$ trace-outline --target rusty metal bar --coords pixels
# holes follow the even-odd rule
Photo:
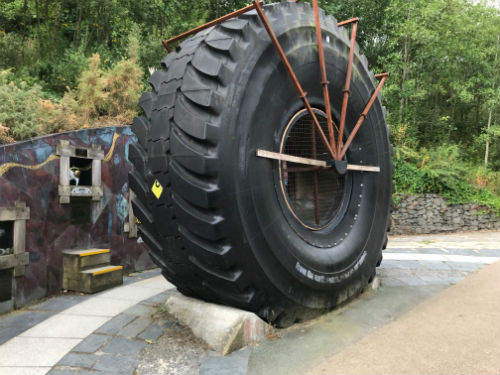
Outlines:
[[[254,4],[252,4],[221,17],[197,27],[185,32],[178,35],[167,40],[163,40],[162,43],[169,53],[172,51],[170,44],[200,31],[218,24],[223,22],[229,19],[236,17],[249,11],[255,9],[256,5],[254,0]],[[263,3],[263,1],[258,1],[259,4]]]
[[[343,92],[343,99],[341,111],[341,115],[339,129],[339,133],[337,143],[337,147],[338,153],[337,158],[339,161],[342,157],[341,152],[345,123],[349,96],[353,62],[355,49],[355,45],[357,29],[357,19],[356,21],[352,21],[353,23],[351,34],[351,38],[350,51],[348,60],[348,64],[345,84]]]
[[[340,160],[344,156],[346,152],[352,141],[356,135],[360,127],[364,121],[370,109],[379,93],[383,86],[389,74],[387,73],[379,74],[374,76],[377,78],[382,78],[366,106],[348,138],[342,149],[340,153]]]
[[[318,46],[318,52],[322,82],[321,83],[323,89],[323,93],[325,105],[325,109],[327,117],[327,122],[330,139],[330,143],[334,153],[336,154],[335,136],[333,127],[333,123],[331,111],[331,107],[328,87],[329,83],[327,79],[326,67],[325,62],[324,52],[322,40],[322,36],[319,13],[318,2],[317,0],[312,0],[313,6],[315,21],[316,34]]]
[[[320,218],[319,203],[318,180],[318,171],[314,171],[313,174],[313,184],[314,204],[315,220],[317,225],[319,225]],[[316,141],[315,128],[313,123],[311,120],[311,124],[310,124],[312,132],[311,136],[312,148],[312,156],[315,160],[317,157],[317,152]]]
[[[338,27],[341,27],[351,23],[358,22],[359,20],[360,19],[356,17],[351,19],[343,21],[342,21],[337,24]]]
[[[312,118],[323,143],[333,158],[335,158],[335,154],[327,139],[315,114],[306,96],[306,94],[303,90],[277,38],[270,25],[268,20],[263,11],[260,2],[254,0],[253,3],[257,12],[279,55],[291,79],[299,94],[299,95]]]

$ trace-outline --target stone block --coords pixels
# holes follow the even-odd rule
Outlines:
[[[193,330],[194,335],[204,340],[209,346],[220,354],[224,355],[248,345],[257,343],[264,339],[271,327],[253,313],[225,306],[218,305],[179,295],[171,295],[166,302],[167,311]]]

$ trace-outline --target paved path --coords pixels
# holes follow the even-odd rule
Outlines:
[[[402,316],[330,358],[311,370],[308,374],[500,374],[500,264],[497,262],[468,277],[468,278],[436,295]]]
[[[253,348],[249,348],[226,357],[207,356],[207,348],[160,308],[168,295],[177,292],[155,271],[125,278],[126,285],[91,296],[69,295],[58,296],[31,307],[0,318],[0,375],[42,374],[57,375],[167,374],[186,375],[196,374],[205,375],[283,374],[324,373],[335,373],[337,360],[343,358],[346,367],[337,367],[344,372],[351,368],[349,362],[358,353],[380,363],[384,357],[388,361],[397,348],[400,356],[411,355],[428,344],[410,345],[414,337],[440,326],[438,322],[428,326],[422,323],[435,315],[452,317],[457,310],[462,316],[448,321],[447,327],[459,335],[451,340],[469,340],[479,346],[477,356],[489,349],[496,356],[498,349],[476,339],[483,337],[485,341],[489,335],[455,329],[457,321],[467,322],[467,327],[478,322],[471,313],[477,306],[493,298],[478,298],[484,295],[477,288],[488,288],[490,294],[500,294],[482,278],[470,283],[468,277],[462,286],[460,281],[476,272],[500,259],[500,233],[491,231],[445,235],[399,236],[390,238],[388,249],[384,253],[384,260],[378,271],[380,286],[377,290],[371,290],[347,305],[315,320],[277,331],[276,339],[266,341]],[[400,330],[396,322],[417,320],[422,331],[408,332],[406,336],[396,336]],[[455,287],[455,296],[468,295],[471,303],[468,310],[453,304],[453,298],[445,295]],[[425,354],[429,363],[435,364],[440,357],[439,346],[452,339],[431,342],[436,353]],[[392,373],[390,368],[380,367],[368,372]],[[500,312],[497,304],[491,307],[498,317]],[[382,353],[368,350],[375,347],[382,349]],[[426,372],[426,367],[421,370],[407,371],[413,373]],[[480,319],[489,322],[490,317],[485,315]],[[407,323],[407,327],[414,327],[416,323]],[[491,332],[499,332],[495,325]],[[433,299],[442,303],[432,304]],[[402,367],[396,373],[404,373]]]
[[[133,310],[140,314],[148,307],[136,305],[142,301],[154,298],[161,293],[173,288],[162,276],[157,276],[119,287],[97,294],[55,314],[30,312],[0,321],[0,327],[15,326],[16,321],[28,320],[23,324],[38,323],[0,345],[0,374],[11,375],[25,374],[30,375],[42,375],[47,373],[57,364],[106,371],[112,370],[118,373],[127,373],[129,368],[133,371],[138,362],[137,355],[146,344],[146,340],[156,337],[159,331],[152,321],[138,319]],[[81,354],[102,348],[105,355]],[[74,347],[80,354],[65,357]],[[76,372],[63,370],[50,371],[51,374]],[[58,300],[59,305],[71,304],[71,300]],[[112,336],[122,330],[126,325],[126,331],[121,333],[119,338]],[[136,335],[141,333],[142,340],[137,339]],[[66,360],[60,363],[64,356]],[[127,314],[121,313],[127,310]]]
[[[420,304],[432,298],[439,300],[442,292],[463,280],[466,284],[459,289],[464,295],[480,296],[483,289],[494,289],[492,282],[498,283],[498,277],[489,283],[482,279],[473,285],[468,283],[467,276],[473,277],[476,272],[492,263],[498,262],[500,258],[500,233],[495,231],[452,234],[390,237],[388,249],[384,251],[384,259],[377,273],[380,281],[380,287],[376,290],[371,290],[352,302],[313,321],[299,324],[278,333],[278,338],[264,342],[252,349],[246,374],[288,374],[323,373],[384,373],[389,374],[412,373],[426,373],[430,366],[439,366],[440,355],[439,344],[447,349],[451,343],[445,338],[432,342],[435,355],[429,355],[423,339],[416,345],[411,344],[414,338],[420,331],[408,332],[397,341],[394,336],[379,335],[378,351],[356,355],[348,349],[365,338],[375,334],[405,316],[420,308]],[[405,368],[382,368],[382,361],[397,358],[398,362],[414,363],[404,356],[392,357],[392,353],[418,357],[418,353],[425,353],[428,367]],[[448,328],[456,326],[456,332],[464,335],[460,340],[478,344],[481,334],[473,330],[462,330],[460,322],[464,317],[453,319]],[[428,307],[428,314],[455,317],[456,306],[443,297],[443,304]],[[498,319],[500,308],[495,303],[489,307],[496,316],[496,322],[491,320],[491,315],[476,318],[468,314],[468,323],[486,320],[486,326],[490,324],[493,332],[498,333]],[[414,326],[420,328],[423,334],[437,326],[427,323],[421,314],[418,324],[414,322]],[[499,357],[498,347],[489,340],[489,347],[468,348],[473,351],[490,350],[493,354],[491,358]],[[439,373],[470,373],[473,371],[460,371],[450,366],[448,371],[441,365]],[[367,368],[355,367],[358,371],[348,371],[351,364],[348,360],[365,364]],[[350,364],[341,367],[336,372],[335,361],[340,358]],[[363,360],[364,354],[380,367],[371,368]],[[460,300],[464,302],[470,301],[472,311],[478,299]],[[476,365],[475,360],[468,356],[470,365]],[[353,355],[342,356],[344,351]],[[480,373],[481,364],[476,367]]]

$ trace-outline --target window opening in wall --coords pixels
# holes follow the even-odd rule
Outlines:
[[[12,286],[13,274],[14,268],[9,268],[11,269],[0,270],[0,302],[8,301],[11,300],[12,296]]]
[[[0,256],[5,255],[9,255],[13,253],[13,235],[14,221],[0,221]]]
[[[70,223],[73,225],[91,224],[91,198],[87,197],[72,197],[71,201],[70,210]]]
[[[70,169],[69,173],[70,185],[79,186],[92,186],[92,160],[78,157],[70,157]],[[88,150],[78,149],[76,150],[85,151],[85,155]]]

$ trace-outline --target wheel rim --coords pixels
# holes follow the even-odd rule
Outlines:
[[[325,168],[308,166],[284,161],[279,161],[279,169],[280,191],[284,198],[288,212],[303,226],[311,230],[319,230],[324,228],[338,216],[341,210],[345,196],[346,180],[344,175],[339,175],[334,168]],[[280,153],[326,161],[332,160],[328,151],[320,139],[312,121],[312,118],[306,109],[302,109],[291,118],[283,132],[280,144]],[[325,113],[318,109],[313,109],[324,131],[328,132],[327,118]]]

